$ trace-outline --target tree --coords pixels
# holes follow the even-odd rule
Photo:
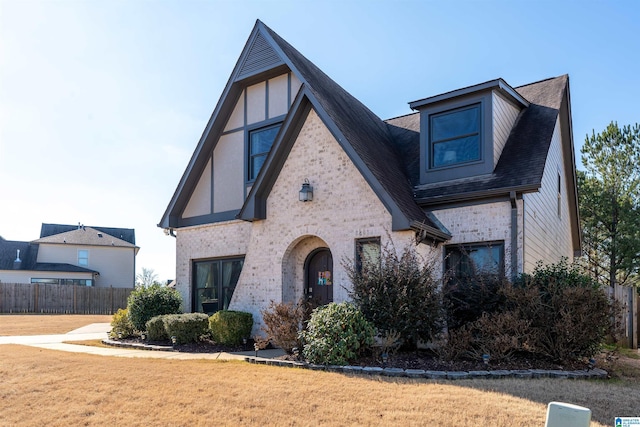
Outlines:
[[[640,268],[640,202],[640,125],[620,127],[612,121],[602,133],[587,136],[581,152],[586,171],[578,173],[579,206],[583,232],[584,255],[583,261],[589,274],[601,283],[614,287],[616,285],[638,285]]]
[[[136,287],[140,287],[144,288],[149,287],[155,284],[159,284],[157,281],[158,276],[153,269],[143,268],[142,269],[142,273],[136,275]]]

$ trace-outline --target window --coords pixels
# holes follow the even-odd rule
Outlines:
[[[504,243],[498,242],[496,243],[485,243],[479,244],[450,246],[446,248],[446,268],[449,273],[455,279],[465,279],[472,278],[479,274],[504,275]]]
[[[436,114],[430,115],[429,127],[430,167],[435,168],[481,160],[480,121],[481,123],[480,104]]]
[[[46,284],[64,285],[85,286],[92,286],[94,280],[90,279],[67,279],[45,278],[31,278],[31,283]]]
[[[249,164],[248,168],[249,172],[248,180],[251,181],[255,180],[269,152],[277,134],[282,124],[275,125],[255,130],[249,133]]]
[[[561,202],[562,197],[561,186],[561,177],[559,172],[558,171],[557,178],[557,214],[558,218],[561,218],[562,207]]]
[[[89,264],[89,251],[87,250],[78,250],[78,265],[81,266],[88,266]]]
[[[232,259],[220,259],[194,262],[193,295],[193,311],[204,312],[209,314],[222,310],[228,309],[232,297],[243,266],[244,258],[236,258]]]
[[[380,237],[375,238],[357,239],[356,242],[356,268],[358,272],[362,272],[362,267],[366,264],[374,266],[379,266],[381,261],[381,252]]]

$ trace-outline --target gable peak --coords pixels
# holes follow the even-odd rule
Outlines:
[[[284,64],[283,60],[263,34],[264,24],[258,20],[255,27],[252,35],[249,39],[245,48],[246,53],[241,60],[235,80],[238,81],[272,68]]]

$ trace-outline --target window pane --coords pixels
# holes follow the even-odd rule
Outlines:
[[[250,150],[252,155],[263,153],[267,153],[270,149],[277,134],[279,130],[280,126],[276,126],[261,130],[251,132],[251,146]]]
[[[380,238],[375,238],[373,239],[364,239],[356,241],[356,268],[361,272],[363,266],[367,265],[373,268],[380,266],[381,258]]]
[[[88,259],[89,253],[88,255],[88,250],[78,250],[78,265],[84,266],[88,266]]]
[[[250,179],[255,179],[257,176],[263,165],[266,158],[266,153],[265,155],[255,156],[251,158],[250,165]]]
[[[477,245],[454,247],[448,247],[446,250],[446,266],[450,273],[457,278],[467,278],[472,277],[478,274],[503,274],[503,244],[498,243],[490,246]]]
[[[195,283],[196,291],[195,296],[196,302],[195,310],[208,312],[218,310],[218,276],[219,264],[216,262],[200,262],[196,264],[196,272]],[[204,306],[203,303],[208,305]]]
[[[249,162],[249,180],[254,180],[257,176],[264,163],[267,155],[271,148],[277,134],[281,126],[277,125],[266,128],[253,131],[250,133]]]
[[[439,141],[473,133],[479,132],[479,106],[465,109],[439,115],[432,116],[431,121],[431,141]]]
[[[477,135],[467,137],[434,144],[433,147],[433,166],[435,167],[478,160],[480,159],[480,144],[478,135]]]
[[[242,270],[243,262],[242,260],[235,260],[231,261],[222,261],[222,305],[221,309],[227,310],[231,301],[239,277]]]

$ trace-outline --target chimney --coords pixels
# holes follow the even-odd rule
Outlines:
[[[13,269],[15,270],[19,270],[21,267],[21,262],[22,262],[20,258],[20,249],[17,249],[17,253],[16,258],[14,261]]]

